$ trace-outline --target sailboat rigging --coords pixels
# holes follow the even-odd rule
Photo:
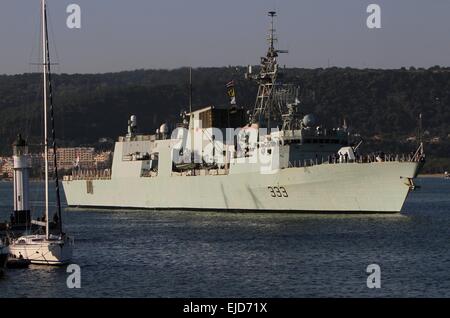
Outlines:
[[[43,54],[47,56],[46,60],[47,63],[44,62],[44,74],[47,73],[48,79],[48,86],[50,109],[51,128],[52,136],[53,165],[54,169],[54,177],[56,194],[58,222],[60,234],[63,234],[62,227],[61,203],[60,194],[59,180],[57,158],[56,134],[54,117],[53,96],[51,69],[48,35],[48,28],[47,23],[44,22],[45,33],[44,42],[45,48]],[[45,22],[47,21],[47,13],[44,7],[44,11],[43,13]],[[46,156],[48,156],[48,140],[46,137],[45,143],[47,150]],[[47,117],[47,112],[45,112],[45,117]],[[47,127],[45,127],[45,132],[47,132]],[[44,91],[46,88],[44,83],[44,85]]]
[[[13,241],[10,246],[10,252],[13,257],[27,259],[35,264],[56,265],[62,265],[68,263],[72,257],[73,239],[68,237],[63,231],[62,225],[61,206],[58,172],[56,138],[53,99],[53,91],[52,87],[48,33],[47,20],[47,9],[45,0],[41,0],[42,10],[42,38],[43,60],[42,66],[43,78],[43,101],[44,123],[44,152],[45,174],[45,222],[33,222],[45,227],[45,235],[40,234],[24,235]],[[49,157],[48,122],[48,110],[50,110],[51,133],[52,143],[52,154],[56,194],[58,223],[58,234],[50,233],[49,202]],[[48,108],[48,102],[50,107]]]

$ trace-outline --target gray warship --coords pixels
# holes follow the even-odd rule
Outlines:
[[[414,187],[414,181],[424,161],[423,145],[410,155],[389,155],[365,156],[358,153],[359,144],[350,143],[347,127],[327,129],[318,124],[312,114],[301,114],[301,104],[298,98],[298,87],[280,82],[278,60],[279,54],[287,52],[275,48],[274,12],[268,12],[271,19],[267,54],[262,58],[257,72],[253,73],[252,66],[247,69],[246,78],[255,81],[259,86],[255,104],[251,113],[236,104],[233,84],[229,83],[230,106],[224,107],[210,106],[195,110],[183,113],[183,121],[171,130],[165,122],[154,135],[139,134],[136,116],[132,116],[128,122],[128,132],[116,141],[111,169],[103,170],[76,170],[63,178],[63,186],[68,205],[76,207],[227,211],[290,212],[375,213],[399,213],[409,193]]]

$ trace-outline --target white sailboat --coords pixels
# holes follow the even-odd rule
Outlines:
[[[22,236],[12,241],[9,247],[12,258],[26,259],[33,264],[56,265],[63,265],[69,263],[72,257],[73,243],[73,239],[67,236],[62,230],[61,207],[57,166],[54,121],[52,95],[49,47],[48,42],[47,15],[46,0],[41,0],[42,10],[42,35],[43,57],[43,97],[44,119],[44,143],[45,165],[45,218],[44,222],[33,222],[45,228],[45,234],[35,234]],[[50,232],[49,207],[49,169],[48,120],[48,110],[47,106],[48,100],[50,101],[50,109],[52,129],[52,142],[57,203],[58,223],[59,227],[56,234]],[[48,99],[48,91],[50,94]]]

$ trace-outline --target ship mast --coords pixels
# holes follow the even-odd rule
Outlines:
[[[49,231],[49,185],[48,187],[49,179],[49,164],[48,159],[49,155],[48,138],[48,111],[47,102],[50,101],[50,115],[51,121],[53,160],[57,207],[58,222],[60,235],[62,232],[61,204],[58,172],[57,157],[56,136],[54,118],[53,95],[51,80],[51,69],[49,47],[47,18],[46,5],[46,1],[42,0],[42,35],[43,57],[43,76],[44,82],[43,87],[44,121],[44,144],[45,166],[45,207],[46,229],[46,238],[49,239],[50,232]],[[47,99],[47,89],[49,94]]]
[[[189,109],[190,113],[189,128],[190,139],[191,155],[191,163],[194,163],[195,156],[194,149],[194,129],[195,131],[194,124],[194,117],[192,107],[193,86],[192,83],[192,67],[189,67]]]
[[[275,43],[277,39],[275,35],[274,18],[277,16],[275,11],[271,11],[267,13],[271,20],[268,39],[269,47],[266,56],[261,58],[260,69],[260,74],[252,75],[250,69],[247,77],[256,81],[259,85],[258,92],[252,116],[252,122],[261,124],[262,126],[265,121],[269,130],[271,125],[270,120],[281,116],[281,110],[277,108],[277,106],[273,99],[273,95],[276,85],[278,70],[277,58],[279,53],[288,53],[288,51],[282,50],[277,50],[275,47]]]
[[[42,32],[43,66],[43,96],[44,118],[44,151],[45,173],[45,208],[46,230],[46,238],[49,239],[49,188],[48,184],[49,180],[48,146],[47,109],[47,67],[48,63],[47,58],[47,30],[46,23],[47,25],[46,16],[46,5],[45,0],[41,0],[42,8]]]

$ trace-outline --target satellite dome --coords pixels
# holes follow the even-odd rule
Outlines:
[[[304,116],[302,121],[305,126],[307,127],[311,127],[315,125],[316,123],[316,117],[312,114],[308,114]]]
[[[165,123],[164,123],[160,126],[159,131],[159,132],[163,134],[167,134],[169,132],[168,125]]]

